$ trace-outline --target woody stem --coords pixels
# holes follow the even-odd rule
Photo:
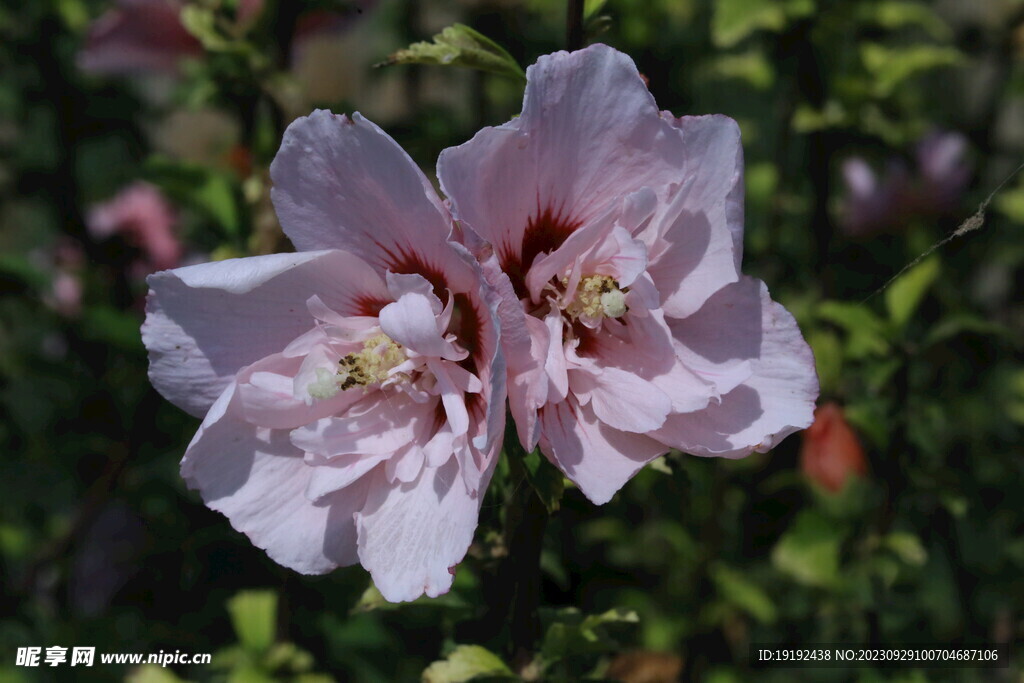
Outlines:
[[[507,588],[509,616],[509,651],[514,666],[519,669],[529,665],[533,658],[534,649],[541,635],[541,625],[538,612],[541,586],[540,569],[540,557],[549,512],[528,479],[524,461],[525,455],[513,428],[506,431],[505,452],[509,460],[515,489],[506,507],[505,533],[508,555],[501,570],[501,584]]]
[[[581,49],[584,45],[584,8],[585,0],[568,0],[566,22],[567,26],[566,31],[566,44],[569,51]]]

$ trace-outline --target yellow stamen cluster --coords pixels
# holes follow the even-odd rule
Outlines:
[[[406,356],[401,346],[382,333],[366,340],[361,351],[350,353],[339,360],[339,368],[336,374],[322,368],[316,370],[316,379],[307,389],[313,399],[324,399],[332,397],[340,391],[347,390],[355,386],[366,386],[377,383],[381,383],[388,379],[388,372],[405,361]]]
[[[382,333],[364,341],[363,351],[349,354],[339,361],[340,368],[338,372],[339,377],[344,376],[340,388],[345,390],[355,385],[364,386],[385,381],[388,377],[389,371],[406,360],[406,356],[401,346]]]
[[[604,275],[592,275],[581,279],[577,287],[574,299],[564,311],[574,319],[586,316],[591,318],[606,317],[618,318],[626,313],[625,293],[619,289],[618,284],[612,277]]]

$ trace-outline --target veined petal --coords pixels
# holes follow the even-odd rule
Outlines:
[[[582,370],[569,373],[572,392],[583,403],[589,403],[598,419],[611,427],[625,432],[644,433],[658,429],[672,409],[672,399],[653,384],[632,373],[613,367],[605,367],[593,373]]]
[[[639,237],[648,244],[651,264],[647,269],[662,296],[662,306],[668,316],[685,317],[700,308],[710,295],[739,278],[742,253],[743,213],[743,157],[738,125],[725,115],[673,118],[686,147],[679,188]]]
[[[278,563],[305,574],[319,574],[357,561],[354,513],[363,507],[367,492],[364,486],[355,485],[311,503],[304,494],[314,470],[303,462],[302,453],[290,444],[287,431],[255,427],[234,415],[234,388],[231,384],[211,409],[187,451],[181,467],[182,475],[191,488],[198,489],[206,505],[226,515],[234,528],[246,534],[256,546],[263,549]]]
[[[732,305],[726,310],[742,310],[752,297],[759,303],[761,330],[756,356],[750,359],[753,375],[703,411],[670,416],[664,427],[652,435],[672,446],[697,455],[742,457],[754,451],[765,452],[788,435],[811,424],[818,385],[813,356],[791,315],[780,305],[772,301],[764,284],[751,278],[744,278],[719,295],[723,301],[727,298]],[[723,344],[722,356],[738,353],[738,347]]]
[[[354,309],[360,297],[376,295],[384,285],[373,273],[360,272],[358,258],[340,251],[323,251],[298,254],[281,254],[220,261],[155,273],[148,278],[147,318],[142,327],[142,339],[149,352],[151,382],[165,398],[194,416],[203,416],[239,369],[281,350],[312,327],[305,301],[315,292],[337,310]]]
[[[571,53],[560,52],[542,57],[526,71],[528,82],[521,116],[499,127],[482,129],[469,143],[443,151],[437,166],[443,192],[452,200],[453,212],[502,252],[503,261],[520,257],[529,222],[548,209],[568,224],[585,225],[605,212],[620,198],[643,187],[661,188],[677,181],[685,143],[661,115],[630,58],[602,44]],[[524,258],[523,267],[529,267],[531,258]]]
[[[376,396],[369,397],[364,404],[359,406],[359,411],[349,410],[344,416],[324,418],[291,431],[291,442],[302,451],[324,459],[350,454],[390,454],[410,443],[425,441],[426,432],[432,427],[434,407],[429,404],[420,404],[401,394],[389,394],[379,391]]]
[[[361,256],[382,275],[387,271],[441,274],[453,291],[467,291],[475,285],[470,269],[460,262],[447,244],[452,229],[450,216],[422,171],[392,138],[358,113],[350,117],[321,110],[295,120],[285,132],[280,149],[271,166],[272,199],[284,231],[299,250],[342,248]]]
[[[627,433],[610,427],[600,421],[590,406],[579,406],[572,397],[560,403],[547,405],[540,412],[542,431],[541,446],[543,451],[581,490],[595,504],[604,504],[645,464],[667,451],[668,447],[644,435]]]
[[[370,571],[375,585],[386,599],[393,602],[411,601],[424,594],[433,597],[446,593],[451,587],[455,567],[463,558],[471,542],[477,522],[480,497],[470,495],[460,481],[458,462],[454,458],[440,468],[423,468],[416,481],[409,483],[396,482],[389,485],[383,472],[377,474],[370,489],[371,493],[363,510],[356,515],[360,563]],[[490,475],[487,471],[484,486]]]
[[[430,298],[422,294],[411,292],[402,295],[396,302],[387,305],[380,312],[380,325],[385,334],[399,344],[426,357],[444,358],[450,360],[462,360],[466,354],[458,351],[442,336],[442,332],[438,327],[438,313],[432,307]]]

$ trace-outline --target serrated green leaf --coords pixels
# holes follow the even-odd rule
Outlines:
[[[510,54],[498,44],[468,26],[456,23],[446,28],[432,38],[432,42],[418,42],[394,53],[376,67],[416,63],[446,66],[461,66],[510,77],[525,83],[525,75],[522,69]]]
[[[828,587],[837,583],[839,564],[839,551],[842,538],[841,530],[835,523],[814,510],[805,510],[799,514],[795,521],[779,540],[772,552],[772,562],[777,569],[793,577],[797,582],[811,586]]]
[[[460,645],[444,660],[434,662],[423,672],[422,681],[426,683],[461,683],[483,677],[496,678],[500,680],[515,680],[515,676],[509,667],[496,655],[485,648],[477,645]]]
[[[891,320],[899,328],[903,328],[913,315],[928,289],[936,280],[940,272],[939,260],[934,256],[925,260],[899,277],[884,292],[885,303]]]
[[[276,631],[277,595],[271,591],[241,591],[228,601],[227,606],[236,634],[242,646],[251,652],[264,652],[274,643]]]
[[[710,569],[711,577],[718,591],[726,601],[744,611],[762,623],[773,623],[776,618],[776,609],[770,597],[755,583],[746,578],[743,574],[721,563],[716,563]]]

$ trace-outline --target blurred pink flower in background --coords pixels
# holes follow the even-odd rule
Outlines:
[[[148,278],[151,288],[142,335],[150,355],[150,379],[166,398],[204,421],[182,460],[181,474],[211,508],[219,511],[278,563],[304,573],[323,573],[340,566],[362,563],[386,599],[399,602],[446,592],[472,540],[480,504],[501,447],[505,410],[505,369],[496,326],[497,299],[485,285],[479,266],[465,249],[449,241],[452,219],[425,176],[394,140],[357,113],[351,118],[319,111],[290,124],[272,168],[274,204],[284,230],[300,252],[222,261],[158,273]]]
[[[107,11],[91,25],[85,43],[78,56],[79,67],[90,73],[120,75],[154,72],[176,74],[183,58],[200,56],[203,52],[201,44],[180,22],[181,5],[175,0],[118,0],[115,7]]]
[[[889,160],[884,174],[880,178],[863,158],[851,157],[843,162],[842,171],[845,188],[840,217],[840,226],[847,235],[854,237],[864,237],[883,232],[899,231],[915,218],[933,218],[945,216],[956,209],[971,178],[972,166],[966,157],[967,141],[961,134],[953,132],[933,132],[920,140],[916,148],[913,170],[901,160]]]
[[[139,181],[125,187],[113,199],[91,208],[86,219],[89,232],[97,241],[119,237],[130,247],[138,250],[140,257],[132,266],[135,275],[141,277],[151,272],[173,268],[181,264],[183,247],[175,232],[177,221],[176,211],[159,189],[148,183]]]
[[[177,0],[118,0],[116,6],[105,13],[92,24],[78,58],[79,67],[87,72],[111,75],[128,75],[153,72],[173,75],[178,73],[181,60],[200,57],[204,52],[201,42],[182,25],[180,15],[183,4]],[[294,39],[298,50],[303,40],[325,33],[343,30],[350,25],[351,18],[343,13],[315,9],[300,16],[296,24]],[[245,29],[255,22],[264,8],[264,0],[239,0],[236,19],[240,28]],[[374,0],[362,0],[353,4],[355,11],[360,14],[374,4]]]
[[[78,243],[68,238],[62,238],[53,248],[47,258],[42,252],[40,260],[49,261],[42,266],[52,274],[50,290],[43,297],[44,303],[59,314],[66,317],[76,317],[81,313],[83,290],[81,275],[85,262],[85,253]]]
[[[522,114],[505,125],[480,131],[470,142],[442,152],[437,171],[456,218],[484,241],[475,245],[493,283],[505,295],[500,314],[509,365],[509,398],[521,440],[528,451],[536,444],[594,503],[604,503],[647,462],[673,448],[697,455],[735,457],[770,449],[785,436],[810,424],[818,387],[812,355],[792,316],[770,298],[765,284],[740,274],[743,225],[742,151],[737,123],[724,116],[681,117],[660,112],[629,57],[602,44],[579,51],[546,56],[530,67]]]
[[[828,402],[816,408],[814,423],[803,433],[800,461],[802,473],[812,481],[833,492],[839,492],[851,476],[864,476],[867,472],[867,460],[859,439],[845,418],[843,408],[836,403]]]

